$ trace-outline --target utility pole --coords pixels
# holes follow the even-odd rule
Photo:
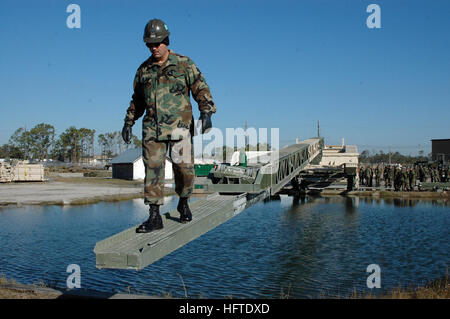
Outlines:
[[[27,160],[27,156],[28,143],[27,130],[26,125],[25,123],[24,132],[24,147],[25,145],[24,154],[25,152],[24,156],[24,160]]]
[[[317,124],[317,137],[320,138],[320,123],[318,119]]]
[[[248,135],[247,128],[248,130],[247,121],[245,121],[245,122],[245,141],[244,152],[247,151],[248,141]]]

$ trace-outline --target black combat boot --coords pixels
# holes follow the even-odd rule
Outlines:
[[[162,219],[159,212],[159,205],[156,205],[152,204],[151,206],[150,204],[149,215],[150,215],[147,221],[140,225],[136,230],[137,233],[147,233],[153,231],[153,230],[162,229],[163,227]]]
[[[189,222],[192,220],[192,216],[188,203],[188,197],[180,197],[179,202],[177,208],[178,212],[180,212],[180,222],[184,223]]]

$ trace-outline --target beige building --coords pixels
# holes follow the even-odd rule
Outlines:
[[[322,158],[320,164],[322,166],[336,167],[345,165],[348,167],[358,167],[358,160],[359,154],[356,145],[325,145],[322,154]]]

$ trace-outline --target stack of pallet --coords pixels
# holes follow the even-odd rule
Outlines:
[[[12,176],[11,171],[12,169],[10,164],[4,162],[0,162],[0,182],[11,182],[12,180]]]
[[[0,163],[0,182],[25,181],[44,181],[44,168],[42,164],[25,164],[25,163],[17,161],[11,164],[4,162]]]
[[[13,166],[12,171],[12,180],[15,181],[43,181],[44,179],[44,169],[42,164],[28,164],[20,163],[20,162]]]

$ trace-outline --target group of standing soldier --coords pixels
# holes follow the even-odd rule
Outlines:
[[[431,182],[448,182],[449,167],[440,165],[439,167],[420,165],[405,166],[395,165],[389,165],[379,164],[374,167],[370,165],[360,165],[359,172],[360,185],[370,187],[379,187],[383,178],[386,189],[387,188],[394,188],[395,191],[414,191],[417,181],[426,182],[429,178]]]

